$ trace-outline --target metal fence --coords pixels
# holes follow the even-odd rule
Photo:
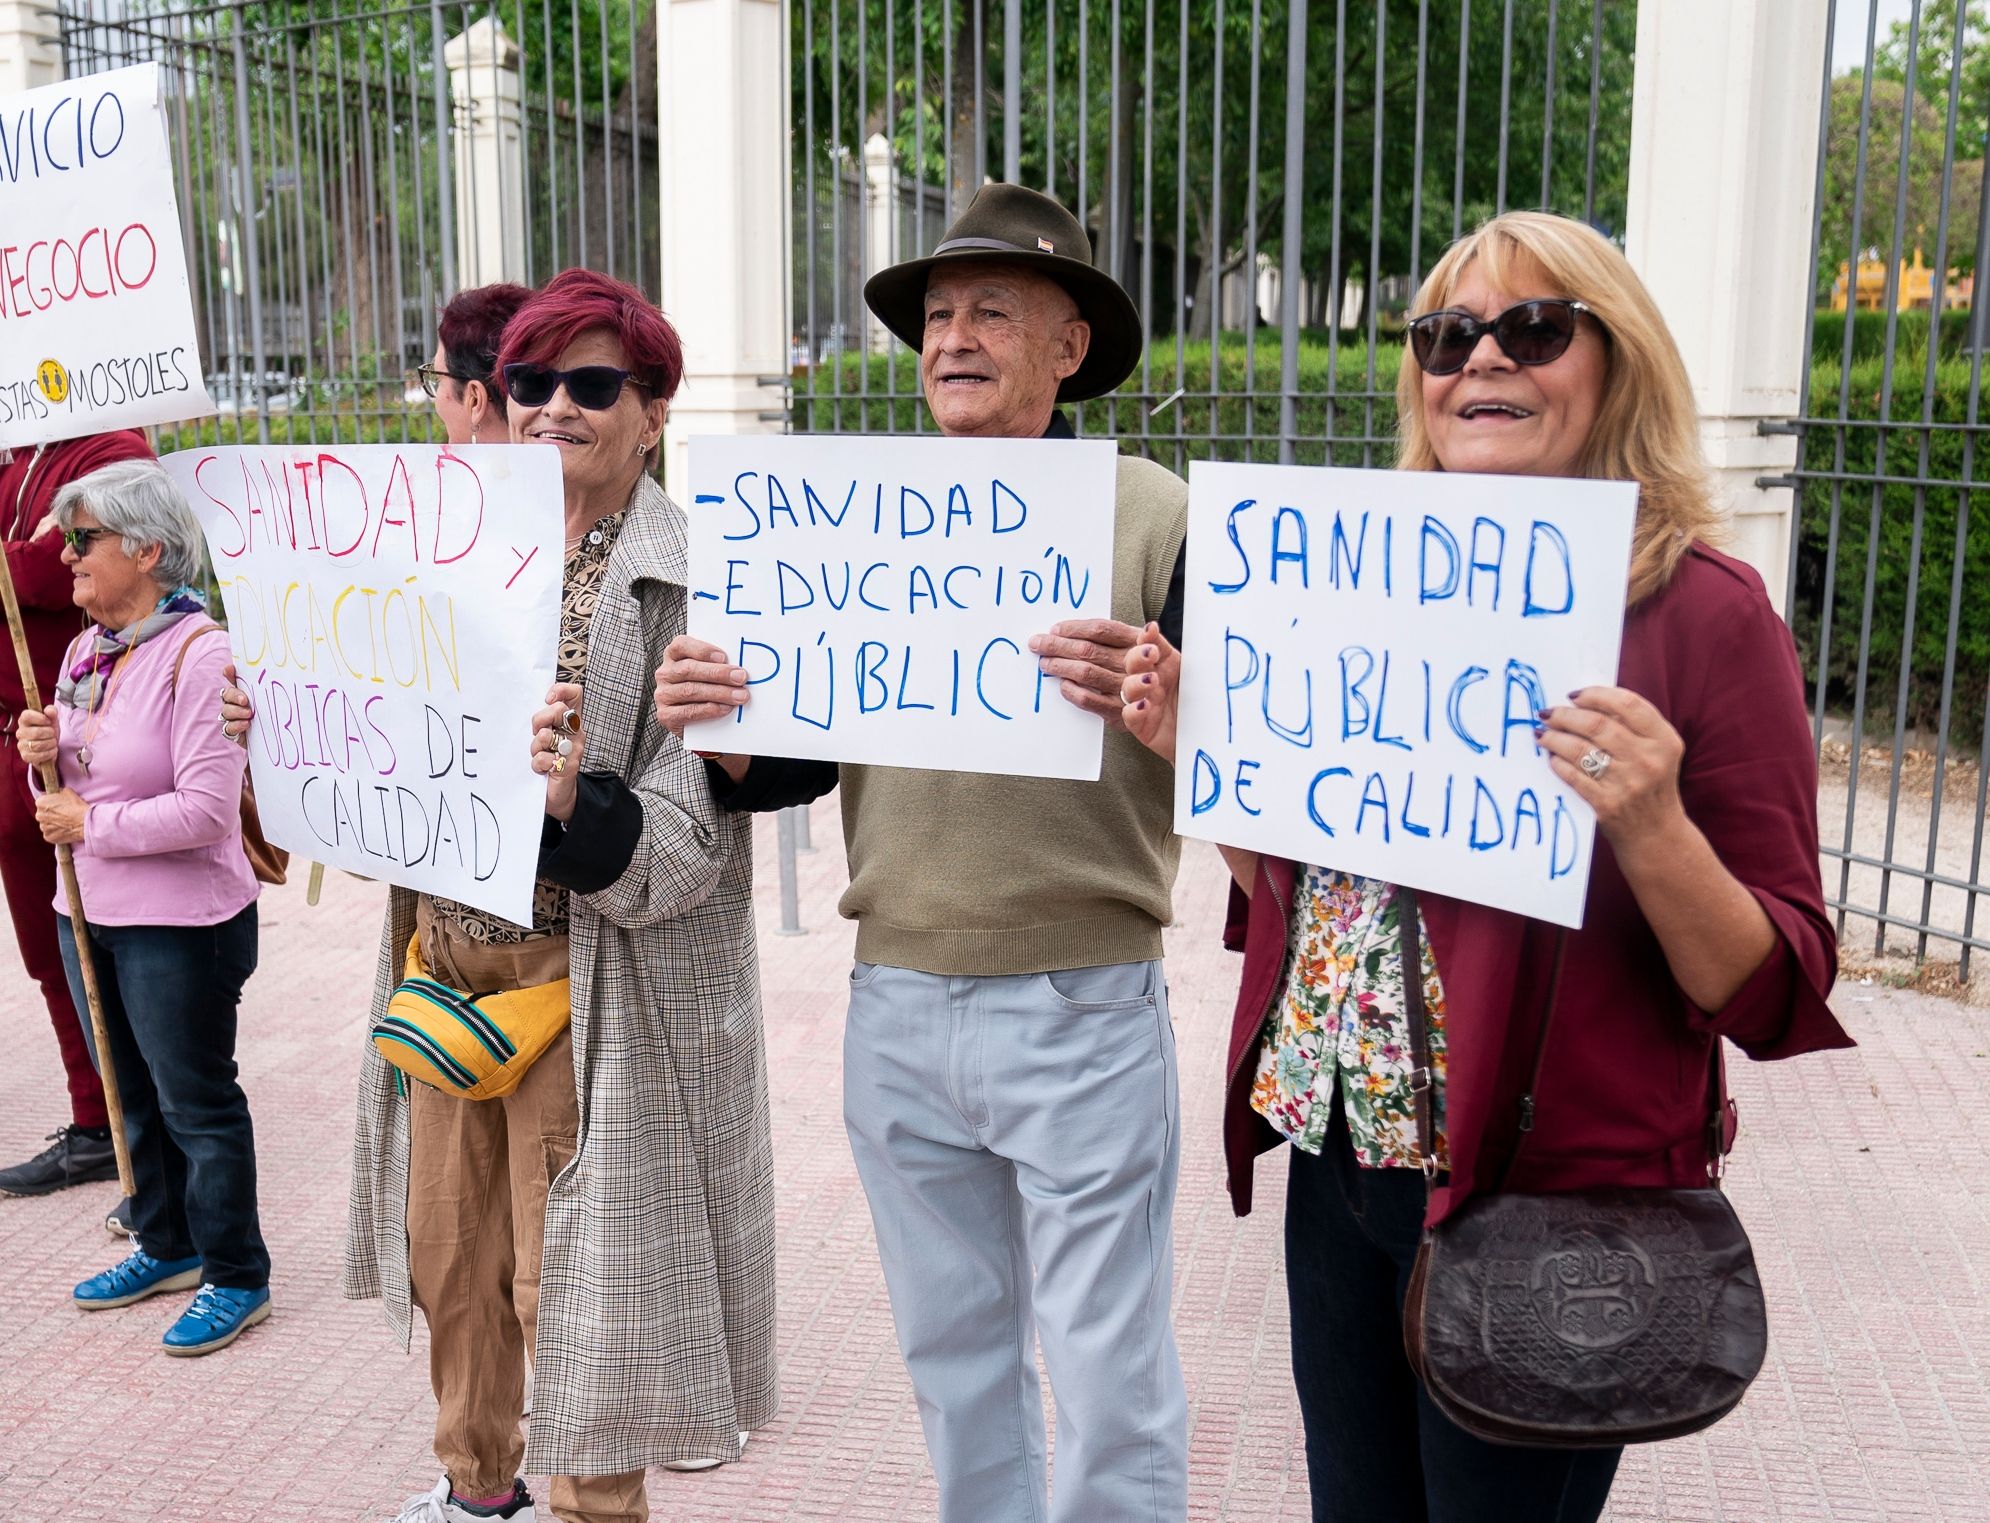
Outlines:
[[[1420,274],[1459,230],[1510,206],[1546,206],[1622,232],[1637,7],[1627,0],[999,0],[788,0],[793,27],[796,429],[891,431],[929,428],[910,354],[893,349],[860,300],[862,276],[923,246],[988,176],[1034,185],[1063,200],[1087,227],[1097,262],[1133,292],[1148,328],[1141,368],[1119,393],[1081,408],[1080,426],[1117,436],[1180,470],[1191,457],[1384,464],[1392,446],[1396,332]],[[909,196],[854,201],[840,185],[887,172],[921,189]]]
[[[1814,361],[1800,435],[1788,612],[1808,669],[1820,766],[1827,890],[1849,953],[1953,954],[1966,981],[1974,953],[1990,950],[1985,908],[1986,750],[1990,750],[1990,519],[1976,495],[1990,485],[1981,462],[1990,440],[1981,409],[1985,335],[1990,334],[1990,201],[1985,181],[1990,114],[1990,48],[1981,5],[1916,0],[1905,23],[1875,27],[1870,9],[1854,43],[1827,60],[1819,133],[1818,214],[1813,249],[1817,301],[1809,335]]]
[[[455,290],[506,269],[533,283],[572,263],[609,270],[653,292],[659,287],[655,33],[647,0],[501,0],[495,5],[280,0],[218,5],[151,0],[62,0],[61,37],[69,76],[155,59],[162,67],[198,330],[219,420],[162,431],[161,448],[199,440],[373,440],[430,436],[433,412],[406,372],[434,353],[436,310]]]

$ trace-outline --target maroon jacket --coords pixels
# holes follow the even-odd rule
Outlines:
[[[11,460],[0,466],[0,539],[23,611],[23,620],[43,704],[50,703],[59,663],[66,646],[87,622],[72,601],[72,576],[62,559],[63,541],[53,532],[37,540],[30,536],[52,508],[59,488],[107,464],[131,458],[150,459],[153,453],[143,434],[131,429],[58,441],[45,447],[36,463],[34,447],[15,448]],[[24,707],[23,686],[11,644],[0,650],[0,730],[11,729],[12,719]]]
[[[1608,1185],[1692,1185],[1707,1180],[1708,1065],[1715,1040],[1725,1035],[1752,1058],[1771,1059],[1853,1044],[1825,1003],[1836,972],[1836,940],[1820,889],[1813,746],[1794,645],[1753,570],[1724,555],[1695,545],[1665,589],[1632,609],[1626,619],[1618,683],[1652,701],[1684,738],[1680,789],[1685,809],[1731,872],[1755,894],[1779,936],[1775,952],[1722,1011],[1705,1013],[1684,997],[1605,840],[1597,838],[1583,928],[1568,935],[1563,976],[1536,1096],[1536,1121],[1506,1188],[1554,1192]],[[1446,1122],[1453,1173],[1431,1202],[1431,1225],[1495,1182],[1518,1141],[1518,1099],[1528,1083],[1558,928],[1512,913],[1423,892],[1419,897],[1447,1002]],[[1229,1186],[1237,1215],[1249,1213],[1254,1157],[1284,1140],[1248,1104],[1268,1007],[1279,994],[1299,867],[1265,857],[1251,897],[1234,892],[1226,942],[1246,955],[1232,1031],[1224,1127]]]

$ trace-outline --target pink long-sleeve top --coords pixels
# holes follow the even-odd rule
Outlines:
[[[101,925],[213,925],[231,918],[257,897],[258,887],[241,842],[240,812],[246,751],[220,735],[217,698],[230,650],[225,632],[203,615],[191,614],[126,655],[106,701],[93,718],[80,709],[58,704],[58,777],[90,806],[74,858],[87,919]],[[65,656],[65,669],[99,632],[93,625]],[[91,761],[86,773],[76,760],[87,730]],[[58,890],[54,908],[67,915],[67,898]]]

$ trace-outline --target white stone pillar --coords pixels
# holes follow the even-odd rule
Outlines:
[[[488,15],[443,45],[455,122],[454,155],[457,281],[462,289],[504,280],[523,281],[526,269],[521,111],[521,51],[494,15]]]
[[[684,340],[686,371],[666,432],[665,484],[687,509],[685,443],[692,435],[780,432],[782,392],[759,382],[786,372],[785,293],[787,288],[786,51],[780,0],[661,0],[659,31],[663,306]]]
[[[864,143],[865,276],[898,261],[896,229],[898,224],[895,163],[891,144],[881,133],[875,133]],[[884,326],[872,320],[867,306],[861,316],[868,349],[875,354],[888,354],[896,341]]]
[[[0,94],[12,94],[56,82],[64,76],[55,0],[0,0]]]
[[[1759,489],[1756,477],[1782,475],[1795,464],[1797,440],[1787,433],[1763,435],[1760,425],[1785,423],[1803,410],[1809,365],[1802,350],[1806,310],[1814,298],[1811,257],[1823,64],[1826,44],[1825,6],[1791,0],[1640,0],[1625,252],[1651,290],[1681,348],[1695,390],[1705,448],[1732,516],[1732,551],[1758,569],[1779,609],[1786,589],[1793,494],[1788,488]]]

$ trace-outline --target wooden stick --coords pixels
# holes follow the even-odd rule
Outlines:
[[[121,1189],[128,1198],[136,1193],[125,1130],[122,1106],[83,906],[71,846],[64,844],[55,846],[58,868],[66,897],[95,1046]],[[0,595],[20,672],[25,705],[39,712],[42,706],[16,590],[5,556],[0,554]],[[54,765],[37,767],[44,788],[52,793],[61,787]]]

